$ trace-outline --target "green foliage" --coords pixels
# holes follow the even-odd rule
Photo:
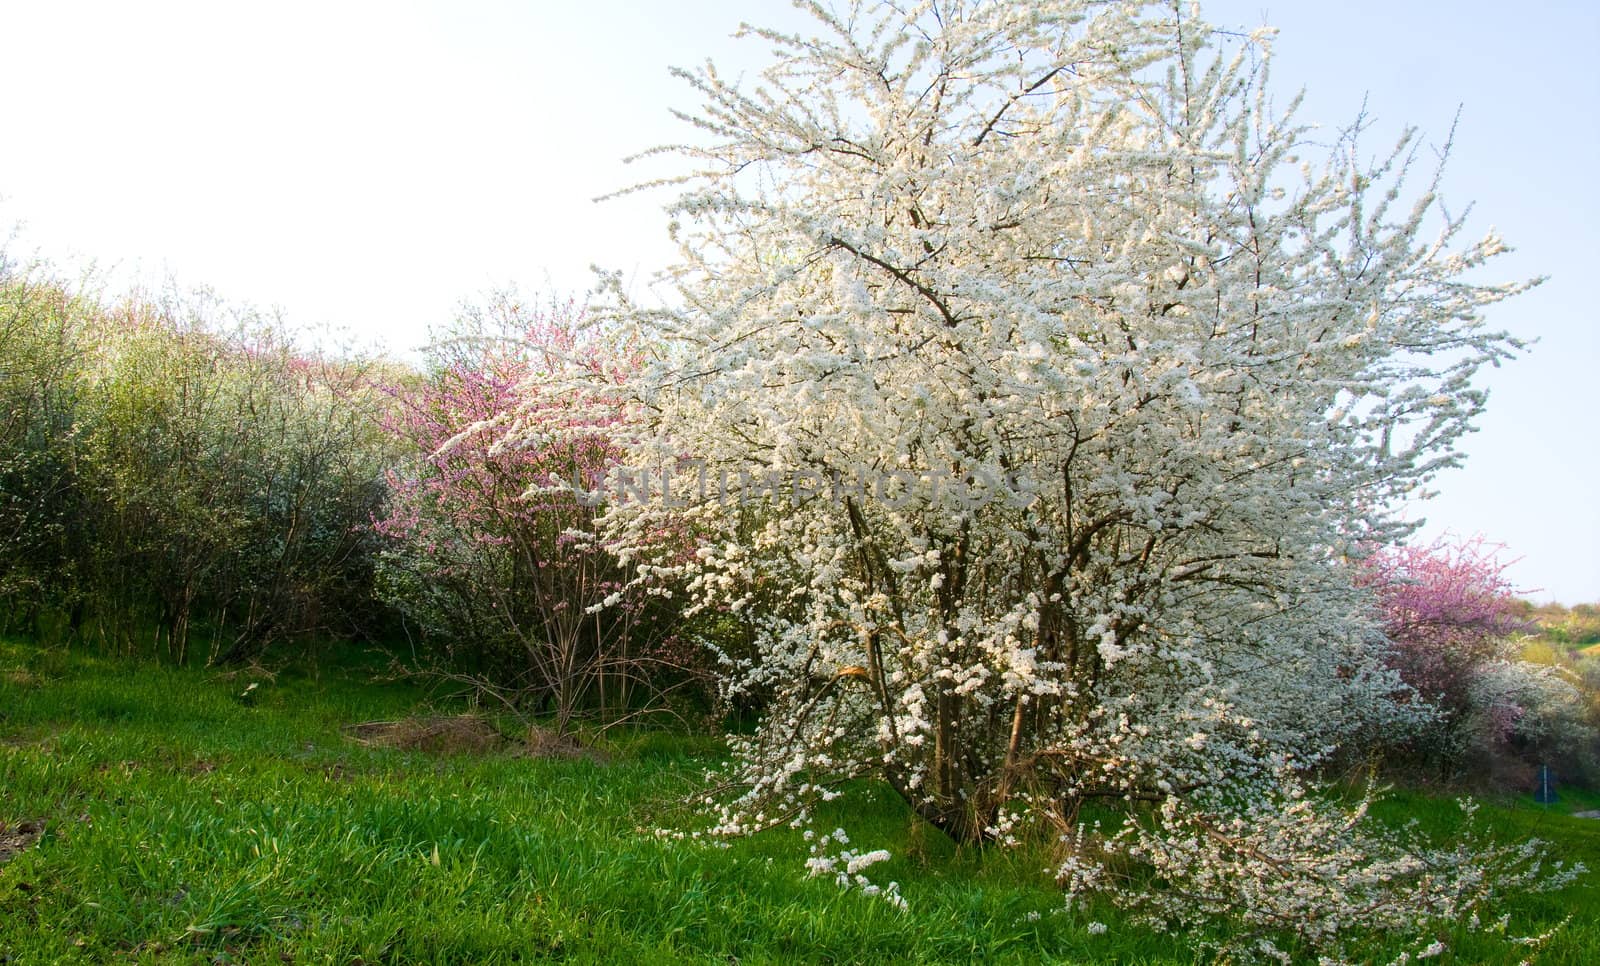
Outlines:
[[[1554,602],[1540,605],[1523,602],[1524,617],[1533,625],[1533,630],[1540,638],[1569,650],[1583,650],[1600,643],[1600,604],[1594,603],[1579,604],[1570,608]]]
[[[368,386],[368,363],[303,352],[270,319],[232,315],[205,298],[159,301],[135,295],[110,305],[75,292],[37,267],[26,270],[0,263],[0,347],[7,362],[0,372],[0,598],[11,621],[34,632],[93,640],[116,653],[159,652],[182,665],[198,628],[208,633],[208,660],[253,660],[274,640],[349,628],[355,615],[370,608],[370,517],[380,502],[384,444],[376,415],[384,399]]]
[[[83,349],[81,327],[88,307],[60,286],[8,263],[0,250],[0,599],[12,600],[26,610],[37,610],[50,588],[71,584],[75,580],[70,561],[82,545],[73,527],[80,507],[76,462],[70,456],[78,431],[74,418],[77,397],[76,370]]]
[[[612,762],[535,760],[510,754],[445,758],[358,746],[340,737],[345,723],[407,715],[427,697],[408,685],[367,685],[350,672],[286,673],[260,681],[251,704],[238,700],[247,678],[89,658],[0,641],[0,822],[43,819],[44,836],[0,867],[0,961],[279,962],[502,962],[557,958],[577,962],[1199,962],[1189,937],[1153,934],[1098,906],[1062,912],[1060,893],[1046,874],[1048,843],[1006,855],[958,847],[918,825],[885,787],[863,786],[849,818],[866,835],[895,845],[892,869],[911,904],[907,912],[794,875],[793,842],[776,835],[714,848],[652,835],[718,751],[705,741],[657,734],[614,742]],[[1571,916],[1540,958],[1543,963],[1585,963],[1600,941],[1600,891],[1591,880],[1553,896],[1519,897],[1510,907],[1512,934],[1543,932]],[[1507,841],[1537,835],[1555,841],[1565,857],[1600,864],[1600,824],[1522,801],[1482,811]],[[1389,821],[1419,820],[1432,834],[1452,835],[1460,816],[1451,802],[1403,794],[1380,806]],[[1457,962],[1514,962],[1521,954],[1468,938],[1455,952]],[[1395,955],[1380,939],[1370,950],[1376,962]]]

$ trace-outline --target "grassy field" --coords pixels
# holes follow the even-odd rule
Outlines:
[[[909,911],[800,877],[803,852],[793,835],[770,835],[716,849],[654,837],[643,830],[671,821],[673,806],[718,753],[706,740],[640,736],[614,748],[608,761],[536,759],[510,750],[433,754],[363,745],[341,730],[350,723],[404,717],[423,709],[425,694],[400,684],[373,685],[355,673],[281,674],[241,699],[248,679],[106,662],[0,642],[0,963],[105,962],[283,963],[704,962],[1041,962],[1187,963],[1201,961],[1187,937],[1155,935],[1126,923],[1109,907],[1066,911],[1044,868],[1046,852],[962,852],[913,824],[893,796],[872,788],[849,806],[848,822],[856,841],[896,853],[882,877],[900,881]],[[1539,932],[1573,916],[1539,961],[1580,964],[1600,957],[1600,874],[1560,894],[1519,897],[1507,906],[1516,935]],[[1506,839],[1540,835],[1560,854],[1600,869],[1600,822],[1566,817],[1564,810],[1600,807],[1600,798],[1573,794],[1552,809],[1513,800],[1483,810]],[[1445,801],[1403,794],[1382,806],[1388,819],[1416,818],[1446,834],[1458,810]],[[1521,952],[1472,938],[1439,962],[1517,962]],[[1089,933],[1092,920],[1110,925],[1103,935]]]

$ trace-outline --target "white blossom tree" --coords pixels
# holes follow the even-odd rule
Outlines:
[[[699,480],[685,509],[704,541],[690,562],[640,559],[640,574],[683,577],[701,609],[739,614],[752,633],[749,651],[726,653],[729,693],[760,696],[766,715],[756,735],[737,741],[718,828],[730,834],[809,819],[851,777],[885,779],[920,816],[961,842],[1007,841],[1028,823],[1071,828],[1084,801],[1159,802],[1191,854],[1210,842],[1193,823],[1217,812],[1233,815],[1240,849],[1260,844],[1273,799],[1299,795],[1295,772],[1359,730],[1405,721],[1397,680],[1380,667],[1349,559],[1405,532],[1388,508],[1459,456],[1453,447],[1485,400],[1472,376],[1517,347],[1483,325],[1479,310],[1522,289],[1467,278],[1503,246],[1494,236],[1468,243],[1429,187],[1409,188],[1413,135],[1373,162],[1358,151],[1359,124],[1324,145],[1268,96],[1269,34],[1218,33],[1186,5],[1058,0],[800,4],[815,15],[818,37],[746,27],[776,58],[753,86],[726,81],[711,65],[682,74],[701,96],[695,144],[660,150],[693,160],[670,211],[683,260],[670,274],[676,308],[645,310],[617,294],[614,309],[666,347],[635,388],[642,431],[631,465],[668,467]],[[639,500],[612,513],[617,532],[647,535],[667,509]],[[812,862],[848,882],[880,852]],[[1299,808],[1279,841],[1315,846],[1320,835]],[[1320,901],[1300,883],[1275,915]],[[1094,879],[1080,855],[1062,866],[1074,883]]]

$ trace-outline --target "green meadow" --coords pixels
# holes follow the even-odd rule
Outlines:
[[[1049,842],[1010,851],[961,850],[914,821],[886,788],[859,787],[845,805],[855,842],[895,853],[880,879],[900,882],[908,910],[803,875],[804,848],[796,835],[771,833],[720,848],[658,835],[660,828],[692,828],[696,817],[683,805],[721,749],[709,740],[649,732],[609,737],[587,754],[532,756],[523,743],[443,740],[430,747],[389,747],[363,739],[353,724],[458,712],[446,700],[352,667],[228,675],[106,660],[0,641],[0,963],[485,963],[550,961],[639,963],[1064,962],[1187,963],[1212,959],[1197,936],[1155,934],[1106,905],[1067,910],[1049,873]],[[1568,921],[1538,954],[1539,962],[1589,964],[1600,947],[1600,876],[1558,892],[1507,900],[1511,936],[1541,933]],[[1555,854],[1600,868],[1600,822],[1566,814],[1600,806],[1600,796],[1570,793],[1551,808],[1520,799],[1488,803],[1482,813],[1500,838],[1545,838]],[[1460,811],[1448,800],[1400,792],[1381,805],[1385,821],[1420,820],[1430,831],[1450,835]],[[1445,962],[1518,962],[1527,950],[1487,938],[1446,936]],[[1370,956],[1383,961],[1405,947],[1376,936]]]

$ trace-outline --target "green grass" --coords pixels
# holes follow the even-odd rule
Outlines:
[[[1065,912],[1039,852],[964,852],[913,824],[901,804],[882,788],[862,787],[840,816],[858,843],[896,853],[879,878],[900,881],[909,912],[802,876],[803,850],[793,834],[768,834],[721,849],[661,839],[641,831],[671,821],[671,807],[716,755],[707,741],[659,737],[633,742],[611,762],[543,761],[509,755],[435,756],[364,747],[342,737],[341,724],[410,714],[426,696],[401,684],[372,685],[349,672],[277,677],[244,703],[240,678],[106,662],[0,641],[0,823],[42,818],[49,824],[41,840],[0,868],[0,963],[102,962],[287,963],[700,962],[1042,962],[1186,963],[1199,961],[1186,938],[1143,932],[1104,907]],[[1513,932],[1535,933],[1573,915],[1541,961],[1588,964],[1600,948],[1600,892],[1592,879],[1561,894],[1521,897],[1509,906]],[[1484,810],[1507,839],[1537,834],[1556,843],[1560,854],[1600,868],[1600,825],[1524,802]],[[1443,835],[1453,827],[1454,806],[1420,796],[1401,796],[1383,807],[1388,818],[1416,816]],[[1455,962],[1518,961],[1518,953],[1472,940]],[[1092,919],[1111,925],[1103,936],[1087,933]]]

